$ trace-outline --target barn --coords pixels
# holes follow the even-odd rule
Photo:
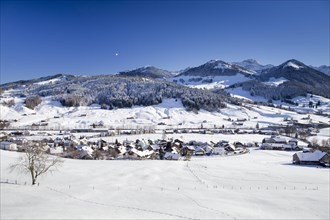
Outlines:
[[[293,155],[293,164],[315,165],[322,165],[329,166],[330,160],[330,155],[325,152],[324,152],[317,150],[313,152],[298,152]]]

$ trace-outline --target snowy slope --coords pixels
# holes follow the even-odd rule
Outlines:
[[[242,74],[238,73],[237,74],[228,76],[207,76],[201,77],[180,75],[180,76],[169,78],[167,80],[172,82],[176,82],[177,84],[184,85],[194,88],[209,89],[223,89],[233,84],[243,82],[248,80],[250,79]]]
[[[1,151],[1,219],[152,219],[329,219],[329,169],[291,165],[292,157],[292,152],[266,151],[252,150],[250,154],[230,157],[195,157],[190,161],[124,161],[86,161],[65,159],[63,166],[59,168],[58,172],[39,178],[40,186],[32,187],[23,183],[31,181],[28,176],[8,172],[8,166],[17,159],[20,153]],[[23,185],[5,184],[7,179],[16,180]]]

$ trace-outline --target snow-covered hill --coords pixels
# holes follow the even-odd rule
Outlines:
[[[110,109],[102,109],[100,105],[94,104],[89,106],[67,107],[63,106],[60,102],[54,101],[49,97],[42,98],[42,102],[33,110],[26,107],[24,103],[25,97],[15,97],[13,106],[7,106],[2,103],[11,101],[11,90],[4,92],[5,98],[1,99],[0,110],[0,120],[10,120],[10,127],[15,128],[31,128],[34,124],[36,128],[61,130],[77,128],[92,128],[93,124],[106,128],[125,128],[129,129],[144,128],[178,128],[182,127],[197,128],[202,125],[209,128],[225,126],[230,128],[233,122],[226,120],[229,118],[235,119],[240,118],[245,118],[249,120],[243,125],[246,127],[255,128],[258,122],[261,127],[275,124],[279,124],[283,123],[284,118],[291,117],[299,119],[302,117],[298,113],[270,107],[249,104],[247,107],[228,104],[226,108],[213,112],[201,110],[197,113],[192,111],[187,111],[183,105],[181,99],[168,98],[164,98],[160,104],[149,106],[133,106],[129,108]],[[312,113],[319,110],[330,113],[330,109],[329,100],[321,97],[313,96],[312,98],[300,97],[296,101],[302,104],[298,106],[290,105],[292,109],[295,109],[300,112],[307,112]],[[318,109],[311,109],[308,105],[310,101],[316,102],[320,100],[321,104]],[[327,121],[326,117],[322,116],[312,115],[310,118],[316,121]],[[284,106],[289,104],[281,103],[276,103]],[[245,95],[241,93],[236,93],[241,96],[240,98]],[[229,92],[235,93],[230,88]],[[258,97],[250,97],[254,99]]]

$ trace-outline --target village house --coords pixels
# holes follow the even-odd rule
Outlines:
[[[174,148],[171,152],[166,152],[164,156],[164,159],[169,160],[178,160],[182,157],[181,156]]]
[[[17,151],[18,147],[17,149],[17,144],[15,143],[4,141],[2,142],[0,142],[0,149],[12,151]]]
[[[0,141],[4,141],[8,139],[8,134],[4,132],[0,132]]]
[[[235,145],[231,143],[224,145],[224,149],[228,152],[234,152],[236,149]]]
[[[182,147],[180,151],[181,155],[184,156],[192,156],[194,153],[195,149],[194,147],[189,145],[186,145]]]
[[[224,147],[214,147],[213,150],[213,154],[216,155],[221,155],[225,154],[226,150],[225,151]]]
[[[287,143],[286,139],[281,137],[276,136],[272,136],[269,138],[264,138],[262,142],[261,149],[272,150],[284,150],[284,145],[287,145]]]
[[[78,155],[78,159],[91,159],[93,158],[93,154],[94,150],[88,145],[79,145],[77,146],[76,147],[77,151],[81,154]]]
[[[131,148],[130,150],[125,153],[124,152],[123,158],[126,159],[139,159],[139,160],[143,159],[147,159],[151,157],[154,152],[152,151],[146,150],[142,151],[138,150],[135,148]]]
[[[205,155],[206,152],[205,151],[201,146],[197,146],[195,149],[195,155],[197,156],[201,156]]]
[[[264,138],[262,142],[261,149],[270,150],[284,150],[288,151],[297,150],[302,150],[303,148],[299,146],[298,145],[298,140],[294,139],[291,139],[287,142],[285,138],[280,137],[276,136],[272,136],[269,138]]]
[[[63,147],[59,146],[57,147],[51,147],[48,149],[49,153],[55,155],[64,153],[63,152]]]
[[[317,150],[313,152],[298,152],[293,155],[293,164],[314,165],[320,165],[329,167],[330,161],[330,155],[327,153]]]

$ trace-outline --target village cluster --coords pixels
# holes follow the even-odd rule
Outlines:
[[[78,138],[70,133],[54,138],[47,138],[37,141],[39,145],[42,145],[45,151],[50,154],[66,158],[81,159],[109,160],[118,159],[131,159],[140,160],[149,159],[172,160],[188,160],[193,156],[210,156],[214,155],[227,156],[243,154],[249,152],[249,148],[254,147],[263,150],[271,150],[300,151],[293,155],[293,164],[311,164],[316,165],[329,166],[330,161],[330,157],[328,153],[303,147],[299,145],[297,139],[292,138],[287,141],[285,138],[273,135],[264,139],[260,145],[256,142],[244,143],[238,142],[230,143],[227,141],[221,140],[216,143],[212,141],[207,142],[193,141],[185,141],[179,138],[175,139],[168,139],[164,131],[163,139],[154,140],[136,139],[135,141],[127,140],[120,142],[116,139],[114,143],[109,142],[99,136],[98,140],[94,140],[88,139],[85,135]],[[24,132],[14,132],[7,134],[3,132],[0,137],[0,149],[14,151],[24,152],[26,146],[32,146],[34,142],[24,138]]]
[[[153,140],[138,139],[134,141],[126,140],[120,143],[117,140],[113,143],[108,142],[101,138],[96,141],[92,141],[85,137],[76,138],[72,135],[68,136],[54,138],[56,139],[48,138],[38,141],[38,143],[43,145],[45,151],[46,151],[50,154],[57,155],[62,157],[78,159],[139,159],[156,159],[177,160],[188,159],[192,156],[215,155],[223,155],[240,154],[248,152],[247,146],[239,142],[231,143],[224,141],[220,141],[217,143],[211,142],[203,142],[193,141],[185,142],[181,139],[169,139],[164,137],[163,139]],[[19,151],[24,151],[24,146],[32,145],[32,142],[24,138],[11,137],[4,141],[0,142],[0,148],[4,150]],[[250,143],[248,146],[252,147],[254,145]]]

